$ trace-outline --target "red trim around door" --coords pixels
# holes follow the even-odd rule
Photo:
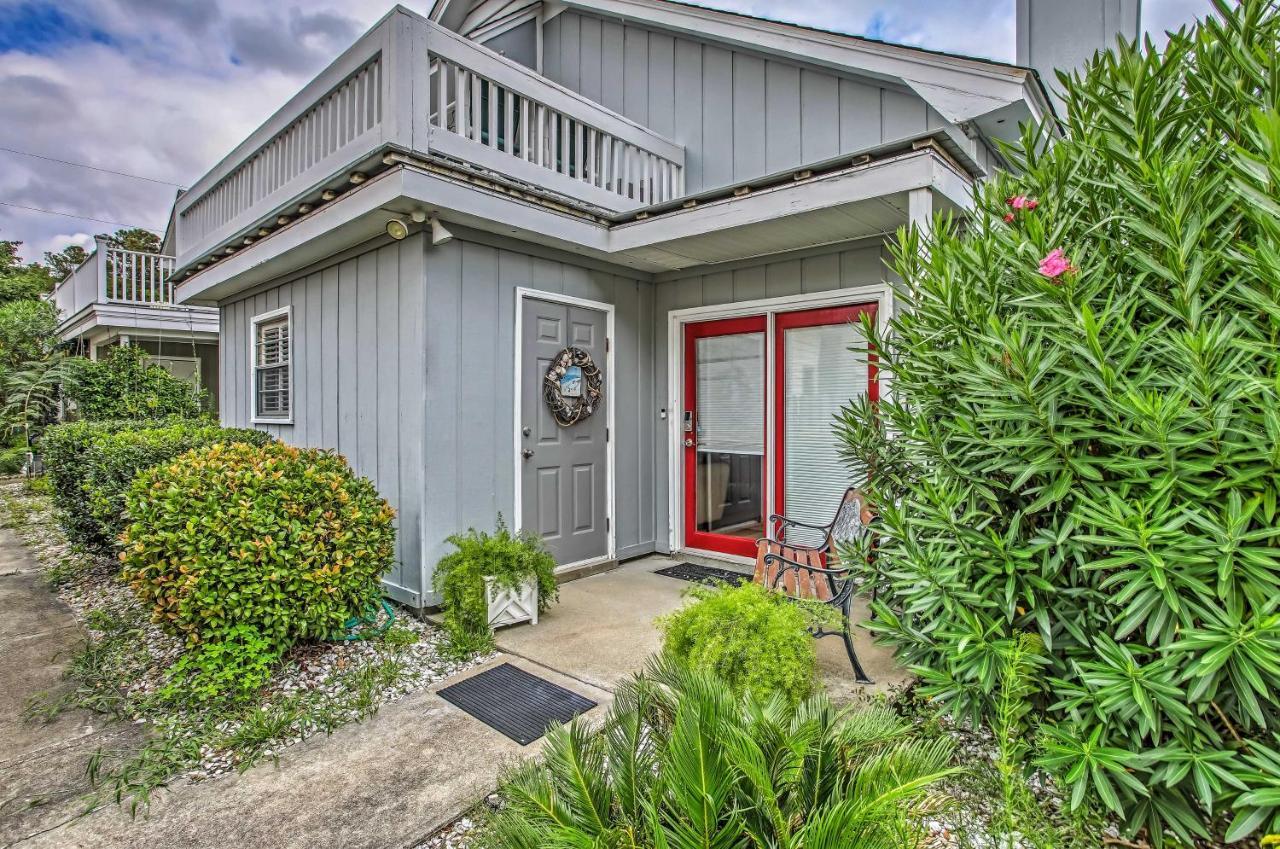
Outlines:
[[[697,469],[696,444],[689,444],[696,436],[696,340],[708,337],[767,331],[767,316],[760,315],[746,317],[691,323],[685,325],[684,351],[684,405],[680,413],[678,432],[683,447],[684,485],[684,546],[752,558],[755,553],[755,540],[698,531],[696,513],[696,478]],[[685,412],[694,412],[693,435],[684,432],[684,416]],[[760,414],[763,421],[767,417],[766,400],[763,392],[760,401]],[[767,470],[769,459],[767,449],[761,459],[763,475]],[[768,364],[766,355],[764,368],[767,387]],[[767,505],[762,503],[762,526]]]
[[[862,315],[876,316],[877,304],[873,302],[848,306],[831,307],[780,313],[774,316],[775,333],[774,352],[774,395],[775,437],[772,457],[775,488],[773,513],[785,514],[784,482],[785,444],[784,408],[785,400],[784,372],[785,364],[785,331],[789,329],[846,323],[859,320]],[[875,353],[871,351],[868,358],[868,394],[873,404],[879,400],[877,367]]]

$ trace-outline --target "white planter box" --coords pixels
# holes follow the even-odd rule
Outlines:
[[[485,589],[490,627],[495,628],[526,621],[536,625],[538,621],[538,588],[536,580],[531,579],[515,590],[496,585],[492,578],[485,577]]]

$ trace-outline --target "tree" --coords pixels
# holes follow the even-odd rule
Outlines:
[[[85,261],[89,254],[84,248],[78,245],[70,245],[58,252],[44,252],[45,263],[51,270],[54,277],[59,280],[63,279],[69,275]]]
[[[38,263],[23,263],[18,255],[18,251],[22,243],[17,241],[0,240],[0,303],[19,300],[36,298],[53,290],[56,279],[47,267]]]
[[[884,333],[865,327],[894,393],[876,405],[862,401],[847,409],[839,426],[850,460],[881,510],[876,563],[885,585],[871,627],[918,671],[924,692],[963,717],[988,721],[996,714],[1001,660],[1026,632],[1040,635],[1046,669],[1028,695],[1042,723],[1042,761],[1060,776],[1074,805],[1095,798],[1122,816],[1128,834],[1188,843],[1216,832],[1238,841],[1262,828],[1280,832],[1280,336],[1280,12],[1263,0],[1221,3],[1196,29],[1173,35],[1164,51],[1128,48],[1098,57],[1083,77],[1064,78],[1069,108],[1066,137],[1048,146],[1033,128],[1009,154],[1021,176],[998,178],[977,193],[975,212],[963,227],[939,220],[931,239],[904,232],[895,251],[903,310]]]
[[[11,369],[26,361],[43,359],[51,353],[58,343],[56,332],[58,317],[55,307],[47,301],[26,299],[0,303],[0,368]]]
[[[141,228],[120,228],[112,235],[98,234],[97,238],[106,241],[110,246],[136,252],[153,253],[159,253],[161,248],[161,241],[159,236],[148,230]]]

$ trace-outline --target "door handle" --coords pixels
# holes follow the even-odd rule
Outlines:
[[[684,441],[684,447],[693,447],[695,443],[692,438],[686,438]]]
[[[523,449],[521,453],[523,458],[527,459],[531,458],[534,454],[534,450],[530,449]]]

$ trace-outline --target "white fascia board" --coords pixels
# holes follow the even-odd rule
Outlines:
[[[653,218],[617,225],[610,231],[610,252],[618,253],[644,248],[658,247],[668,242],[861,202],[918,188],[931,188],[959,208],[969,208],[972,204],[970,180],[955,171],[931,150],[919,150],[886,160],[851,168],[841,173],[763,189],[741,197],[726,198],[689,209],[676,210]]]
[[[216,339],[219,329],[219,311],[215,308],[133,306],[125,304],[108,304],[94,303],[61,324],[58,330],[59,337],[66,342],[99,328],[118,330],[153,331],[176,337],[184,335],[199,338]]]
[[[407,167],[391,168],[330,203],[259,240],[176,285],[175,300],[179,303],[215,303],[253,286],[275,279],[384,234],[387,219],[406,216],[415,209],[437,215],[445,221],[523,239],[607,260],[607,230],[604,225],[443,176]]]
[[[1024,68],[972,58],[947,55],[901,45],[856,38],[699,7],[673,3],[654,3],[647,0],[562,0],[567,6],[606,16],[619,17],[688,35],[697,39],[709,39],[746,49],[775,55],[793,62],[806,63],[908,85],[947,120],[959,124],[1025,97],[1025,82],[1035,74]]]

